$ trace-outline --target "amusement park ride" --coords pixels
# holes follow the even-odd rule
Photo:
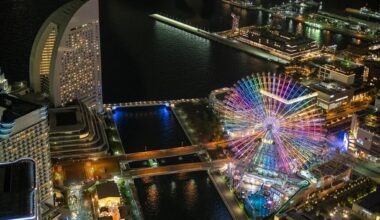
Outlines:
[[[238,81],[225,96],[221,110],[221,116],[233,156],[232,161],[225,170],[227,176],[230,180],[229,184],[237,193],[239,198],[244,201],[249,213],[254,217],[266,217],[278,211],[292,199],[308,182],[298,173],[302,170],[308,169],[311,165],[318,163],[326,152],[325,142],[324,120],[322,111],[317,105],[316,93],[283,75],[268,73],[257,73]]]

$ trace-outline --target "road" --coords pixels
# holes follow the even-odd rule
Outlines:
[[[160,158],[185,155],[190,154],[192,154],[198,152],[202,150],[202,147],[198,145],[192,145],[194,146],[189,146],[179,147],[167,149],[150,151],[141,152],[126,154],[125,159],[125,160],[129,162],[134,161],[145,160],[155,158]]]
[[[202,170],[206,170],[215,168],[219,168],[223,166],[227,163],[228,159],[219,159],[221,160],[217,160],[210,162],[201,162],[193,163],[181,164],[171,165],[159,167],[154,167],[144,168],[132,169],[126,172],[126,174],[132,176],[133,178],[137,178],[149,176],[153,176],[169,174],[183,172],[188,172]]]

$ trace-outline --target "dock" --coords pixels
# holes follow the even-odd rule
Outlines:
[[[237,41],[228,39],[218,35],[217,33],[213,33],[200,29],[167,17],[159,14],[153,14],[149,16],[156,20],[177,28],[196,35],[204,38],[210,40],[214,41],[233,48],[252,55],[271,61],[276,62],[282,64],[287,64],[290,62],[284,59],[268,53],[262,50],[245,44]]]

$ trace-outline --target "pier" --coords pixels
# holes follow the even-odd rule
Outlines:
[[[262,50],[245,44],[237,41],[228,39],[218,35],[217,33],[213,33],[200,29],[167,17],[157,14],[153,14],[149,16],[159,21],[172,26],[188,32],[199,36],[225,45],[244,52],[264,59],[282,64],[287,64],[290,62],[286,60],[268,53]]]

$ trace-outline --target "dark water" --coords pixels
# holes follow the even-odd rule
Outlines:
[[[6,74],[6,77],[11,81],[29,81],[29,59],[32,46],[35,36],[45,19],[56,9],[69,0],[0,0],[0,66]]]
[[[102,54],[104,72],[103,77],[103,89],[105,102],[186,98],[207,96],[211,90],[230,85],[234,82],[252,72],[261,71],[276,71],[278,66],[222,45],[202,39],[188,33],[155,21],[147,15],[162,10],[178,11],[184,15],[195,16],[191,9],[183,9],[185,1],[133,1],[113,0],[113,1],[100,1],[101,8]],[[217,1],[209,1],[213,3]]]
[[[266,15],[257,16],[258,12],[250,12],[223,4],[216,0],[113,0],[100,2],[102,45],[104,95],[105,101],[114,102],[129,100],[152,99],[166,97],[182,97],[203,96],[215,87],[229,86],[239,78],[252,71],[273,70],[278,66],[264,64],[259,60],[225,47],[211,43],[209,52],[190,52],[197,41],[185,44],[176,40],[172,35],[183,35],[176,31],[155,28],[154,22],[146,16],[152,13],[161,12],[187,20],[195,25],[216,31],[225,29],[231,25],[230,13],[233,11],[241,16],[241,26],[253,23],[262,24],[266,22]],[[45,19],[55,10],[69,0],[0,0],[0,64],[10,82],[24,80],[28,81],[29,75],[29,60],[30,52],[35,35]],[[359,8],[367,3],[370,8],[378,9],[379,0],[334,0],[324,1],[324,10],[342,13],[345,7]],[[266,5],[281,4],[282,0],[261,1]],[[166,42],[159,42],[157,36],[169,37]],[[160,76],[164,79],[156,81]],[[208,61],[207,66],[201,65]],[[177,89],[179,94],[173,94]],[[169,82],[165,83],[169,77]]]
[[[105,102],[186,98],[207,96],[211,90],[226,86],[230,86],[239,79],[253,72],[262,71],[276,71],[279,66],[219,44],[211,42],[153,20],[147,15],[158,12],[172,16],[198,27],[214,31],[225,30],[231,26],[231,11],[241,16],[241,25],[268,23],[268,15],[264,12],[244,10],[224,4],[217,0],[161,0],[157,1],[145,0],[134,1],[118,0],[111,1],[100,1],[101,30],[102,38],[103,88]],[[322,44],[337,44],[339,48],[343,48],[349,43],[355,43],[356,40],[342,35],[302,26],[294,22],[286,21],[283,28],[291,32],[300,32]],[[325,10],[343,12],[345,7],[359,7],[364,5],[364,1],[351,0],[347,1],[325,1]],[[367,1],[370,7],[377,8],[376,0]],[[283,1],[263,1],[268,5],[278,4]]]
[[[145,219],[164,220],[196,220],[200,219],[215,220],[228,220],[232,219],[227,209],[208,176],[206,172],[203,171],[199,172],[194,172],[168,175],[139,179],[135,179],[135,184],[137,188],[138,195]]]
[[[169,107],[163,106],[153,106],[151,107],[120,107],[113,110],[113,116],[116,124],[126,152],[129,153],[138,152],[146,150],[155,150],[174,147],[191,145],[177,120]]]

